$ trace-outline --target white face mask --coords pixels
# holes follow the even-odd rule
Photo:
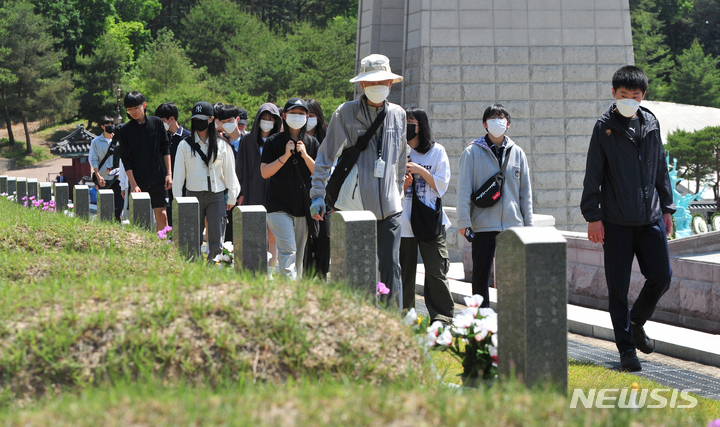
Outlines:
[[[495,137],[498,138],[506,132],[508,123],[507,119],[503,118],[497,118],[493,119],[487,120],[487,128],[490,134]]]
[[[169,131],[169,123],[165,122],[163,123],[164,125],[164,129],[165,127],[166,132]]]
[[[307,123],[307,130],[309,131],[313,129],[317,126],[317,117],[309,117]]]
[[[306,115],[302,114],[294,114],[290,113],[286,115],[285,120],[289,127],[295,130],[301,129],[305,125],[307,120]]]
[[[616,106],[619,113],[624,116],[629,118],[635,115],[641,103],[633,99],[617,99],[616,102]]]
[[[237,127],[237,124],[234,120],[233,122],[221,124],[226,133],[229,134],[233,133]]]
[[[263,132],[269,132],[273,129],[274,125],[274,121],[262,120],[260,122],[260,127]]]
[[[371,102],[376,103],[382,103],[388,96],[390,91],[390,87],[383,85],[375,85],[366,87],[365,86],[364,92],[367,97]]]

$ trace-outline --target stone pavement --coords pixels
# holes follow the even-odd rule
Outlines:
[[[16,177],[34,178],[38,180],[38,182],[45,182],[49,179],[51,182],[62,169],[62,166],[68,166],[72,165],[72,159],[68,158],[56,158],[26,168],[7,171],[1,174],[9,176]]]

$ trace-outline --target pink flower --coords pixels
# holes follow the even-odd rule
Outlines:
[[[452,342],[452,335],[449,329],[446,329],[443,333],[438,336],[436,341],[438,345],[441,345],[448,346],[453,343]]]
[[[442,323],[438,321],[434,321],[432,325],[429,326],[427,330],[428,334],[432,334],[437,337],[439,330],[439,329],[443,327]]]
[[[707,427],[720,427],[720,418],[714,420],[709,423],[708,423]]]
[[[464,298],[466,306],[471,307],[478,307],[482,304],[483,300],[483,297],[477,294],[473,295],[473,296]]]
[[[390,289],[386,287],[386,285],[382,282],[378,282],[376,290],[376,294],[379,295],[385,295],[390,293]]]

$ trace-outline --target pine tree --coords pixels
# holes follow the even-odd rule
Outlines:
[[[673,62],[669,47],[665,43],[665,36],[662,32],[663,22],[658,20],[658,14],[651,11],[651,0],[641,0],[631,13],[635,64],[644,70],[649,79],[647,99],[656,100],[666,100],[669,72],[673,66]]]
[[[718,59],[710,55],[705,55],[702,47],[696,39],[689,48],[684,50],[676,59],[676,64],[670,75],[670,85],[668,89],[668,99],[674,102],[686,104],[716,107],[720,105],[719,95],[720,87],[720,73],[718,69]]]

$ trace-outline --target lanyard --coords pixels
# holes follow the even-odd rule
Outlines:
[[[378,154],[378,158],[382,158],[382,152],[383,134],[382,125],[380,128],[380,135],[377,141]],[[370,110],[368,104],[366,103],[365,105],[367,117],[371,124],[372,124],[373,120],[370,114]],[[375,138],[375,135],[373,135],[372,138]],[[376,117],[377,119],[377,114]]]

